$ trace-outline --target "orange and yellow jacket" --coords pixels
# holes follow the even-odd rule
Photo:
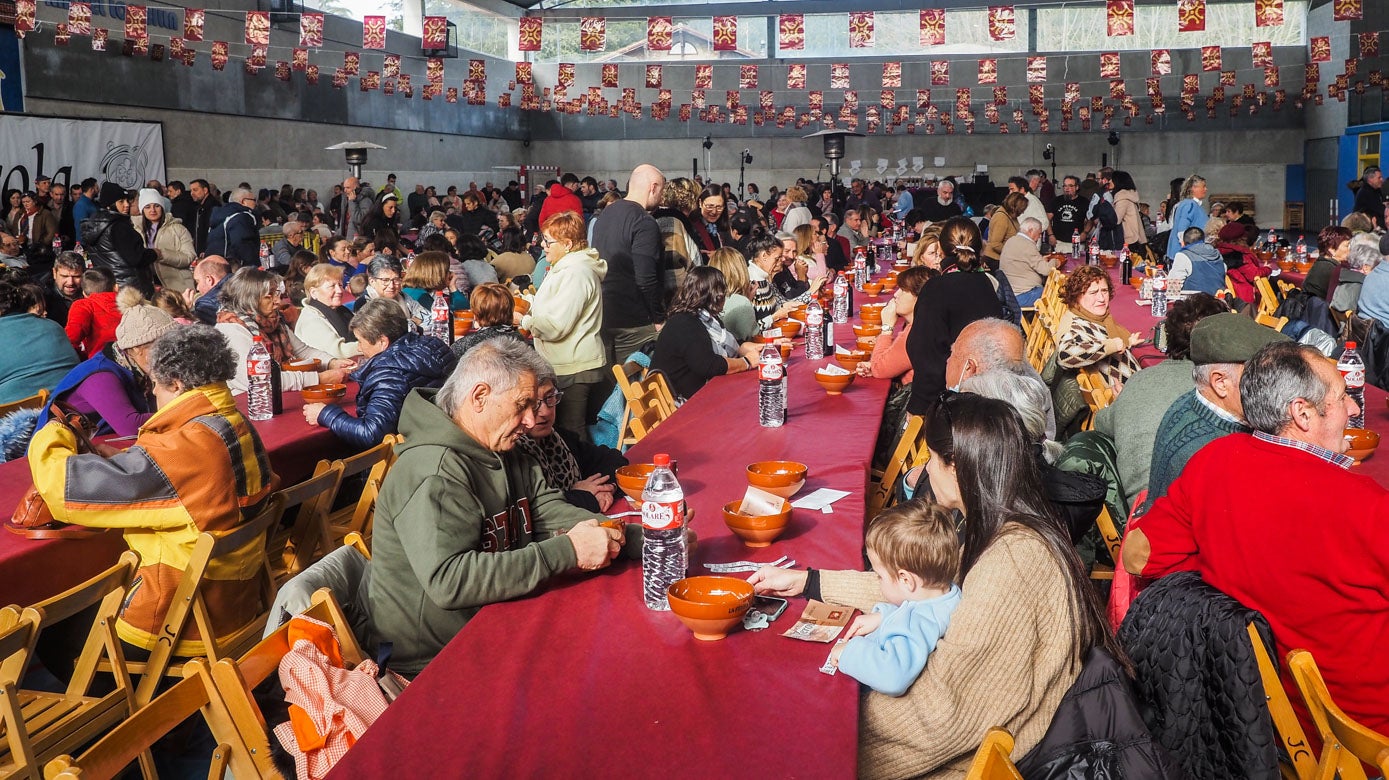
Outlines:
[[[226,384],[216,383],[184,392],[155,413],[139,430],[135,446],[110,458],[94,454],[77,454],[75,436],[63,425],[50,423],[35,433],[28,455],[34,483],[58,521],[90,527],[122,529],[127,545],[141,556],[141,565],[116,627],[119,638],[132,645],[152,650],[199,533],[231,531],[253,516],[257,506],[270,494],[274,480],[264,446],[253,427],[240,413]],[[217,636],[229,634],[256,616],[264,604],[257,574],[265,551],[263,539],[209,563],[203,593]],[[176,655],[187,656],[205,653],[190,623],[191,637],[175,646]]]

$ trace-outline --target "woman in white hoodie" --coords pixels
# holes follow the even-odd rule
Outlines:
[[[606,351],[600,334],[603,316],[602,281],[607,272],[607,264],[586,241],[586,230],[581,216],[566,210],[552,216],[541,226],[543,246],[550,268],[535,296],[529,313],[518,318],[517,325],[533,334],[535,349],[552,364],[557,376],[557,387],[562,395],[557,411],[556,425],[577,434],[587,442],[590,396],[594,404],[602,403],[601,390],[607,378]]]

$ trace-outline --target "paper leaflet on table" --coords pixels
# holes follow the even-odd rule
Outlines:
[[[798,499],[791,504],[793,508],[813,510],[824,510],[840,499],[852,495],[847,491],[843,491],[826,488],[820,488],[812,493]]]
[[[748,487],[738,509],[741,514],[749,516],[765,516],[778,514],[782,511],[784,504],[784,499],[774,494],[765,491],[753,486]]]
[[[855,610],[850,607],[832,606],[819,601],[810,600],[795,624],[782,635],[799,640],[826,643],[833,642],[849,622]]]

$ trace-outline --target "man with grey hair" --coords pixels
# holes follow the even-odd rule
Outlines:
[[[1019,232],[1009,238],[1004,244],[1000,254],[1000,269],[1007,278],[1021,307],[1033,306],[1040,297],[1047,278],[1059,265],[1041,254],[1039,247],[1044,228],[1043,222],[1035,217],[1024,217],[1020,222]]]
[[[1345,266],[1341,271],[1337,285],[1331,292],[1329,303],[1330,307],[1340,313],[1356,310],[1367,275],[1384,259],[1379,250],[1381,237],[1374,233],[1357,233],[1349,241],[1349,251]]]
[[[361,223],[373,207],[373,200],[369,187],[363,187],[358,177],[347,177],[343,183],[343,194],[341,199],[340,234],[351,241],[361,235]]]
[[[266,270],[271,270],[283,275],[287,272],[292,258],[295,253],[304,248],[304,234],[306,225],[295,220],[289,220],[282,226],[283,236],[272,248],[269,266]]]
[[[964,212],[955,197],[955,183],[949,179],[942,179],[937,186],[935,198],[929,199],[919,207],[924,213],[927,219],[933,223],[941,223],[953,217],[962,216]]]
[[[1389,644],[1371,639],[1389,635],[1389,573],[1383,558],[1389,539],[1389,493],[1367,474],[1351,471],[1343,434],[1349,417],[1358,411],[1337,369],[1315,349],[1283,340],[1263,347],[1246,363],[1240,385],[1244,415],[1254,433],[1224,436],[1197,452],[1163,499],[1130,525],[1121,560],[1128,571],[1150,578],[1195,569],[1205,582],[1267,618],[1276,642],[1275,658],[1299,647],[1308,650],[1316,660],[1332,697],[1349,716],[1380,733],[1389,732]]]
[[[1355,193],[1352,211],[1365,214],[1371,219],[1376,229],[1385,229],[1385,201],[1382,191],[1384,176],[1380,168],[1372,165],[1364,169],[1361,180],[1361,185]]]
[[[398,427],[405,440],[377,498],[370,580],[363,585],[378,639],[393,643],[392,667],[409,676],[418,673],[484,605],[528,595],[552,576],[578,568],[591,571],[605,567],[624,548],[624,533],[597,524],[604,518],[565,502],[563,493],[548,486],[539,464],[514,448],[519,437],[532,425],[539,404],[556,405],[559,395],[538,396],[540,385],[555,378],[551,366],[531,348],[512,339],[492,339],[468,351],[440,390],[415,389],[405,399]],[[639,550],[639,535],[631,535],[630,554]]]
[[[997,318],[982,318],[967,325],[962,329],[953,344],[945,366],[945,383],[950,389],[960,390],[963,382],[971,376],[997,370],[1005,370],[1042,381],[1040,376],[1024,358],[1025,340],[1019,327],[1010,322]],[[1045,409],[1047,439],[1054,439],[1057,433],[1053,406],[1049,399]]]
[[[206,254],[223,256],[235,267],[258,267],[260,262],[259,255],[259,222],[255,215],[256,197],[249,189],[239,188],[233,190],[227,203],[216,208],[210,216],[210,225],[206,245]]]
[[[1245,362],[1266,344],[1289,340],[1287,336],[1233,311],[1209,316],[1198,322],[1191,331],[1190,349],[1195,387],[1177,398],[1168,409],[1158,427],[1149,467],[1147,508],[1163,496],[1194,454],[1211,441],[1227,434],[1248,431],[1241,401],[1240,382]]]

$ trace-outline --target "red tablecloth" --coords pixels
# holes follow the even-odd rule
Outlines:
[[[7,532],[0,533],[0,604],[29,604],[65,590],[113,564],[126,547],[119,533],[111,532],[85,540],[35,541]],[[291,485],[311,475],[318,459],[342,457],[351,453],[330,431],[306,424],[302,415],[303,402],[299,392],[285,392],[284,413],[269,421],[254,423],[270,456],[272,468],[280,476],[282,485]],[[11,511],[32,482],[27,459],[0,464],[0,511]],[[355,386],[349,386],[348,399],[355,397]],[[237,402],[244,412],[245,400],[242,395]],[[129,439],[117,445],[129,447]]]
[[[536,596],[484,608],[387,711],[335,769],[334,777],[502,777],[631,775],[673,777],[853,777],[856,770],[858,687],[852,679],[817,672],[831,646],[780,637],[795,621],[804,602],[796,601],[770,629],[759,632],[736,631],[720,642],[698,642],[673,614],[648,611],[642,602],[640,565],[622,560],[599,575],[566,577]],[[691,574],[707,573],[700,564],[745,559],[769,561],[788,554],[802,567],[860,569],[868,466],[889,383],[859,378],[842,396],[828,397],[814,380],[800,343],[789,365],[790,421],[781,429],[763,429],[757,424],[756,375],[750,372],[714,379],[628,455],[636,463],[664,451],[678,460],[679,476],[701,541],[692,556]],[[796,509],[786,534],[761,551],[744,547],[723,525],[720,506],[744,494],[746,464],[760,459],[795,459],[810,466],[804,495],[822,486],[851,491],[829,514]],[[853,342],[852,330],[843,326],[835,333],[842,344]]]
[[[1292,270],[1281,272],[1277,278],[1295,285],[1300,288],[1305,282],[1307,274]]]

